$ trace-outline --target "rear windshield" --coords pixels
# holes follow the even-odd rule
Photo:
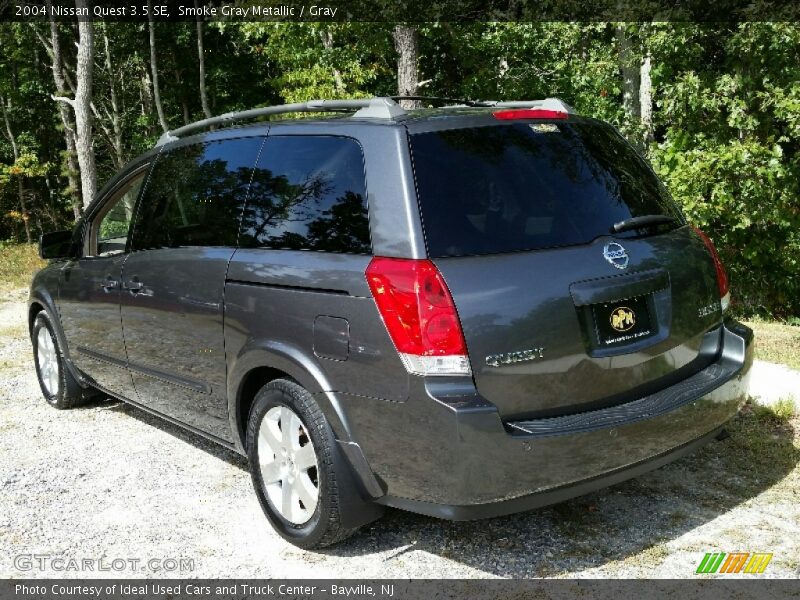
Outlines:
[[[419,201],[429,254],[434,257],[492,254],[589,243],[599,236],[608,235],[614,223],[637,216],[664,215],[675,218],[677,222],[657,229],[674,228],[684,221],[663,186],[645,162],[611,126],[596,121],[579,120],[570,122],[531,122],[411,134],[410,141]],[[632,238],[641,232],[629,231],[615,235]]]

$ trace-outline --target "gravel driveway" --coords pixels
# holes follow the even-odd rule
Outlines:
[[[800,419],[781,418],[763,408],[747,406],[730,427],[732,436],[680,461],[638,479],[557,506],[508,517],[469,523],[451,523],[393,510],[349,540],[324,552],[306,552],[289,545],[271,531],[258,505],[242,458],[121,402],[104,401],[71,411],[55,411],[42,401],[33,369],[25,322],[25,293],[22,289],[0,302],[0,547],[0,577],[82,576],[75,571],[38,570],[31,572],[13,558],[17,555],[45,554],[52,558],[140,560],[139,566],[83,576],[306,577],[691,577],[705,551],[773,552],[774,557],[763,576],[797,577],[800,566]],[[192,572],[164,572],[146,567],[148,559],[187,558],[194,562]]]

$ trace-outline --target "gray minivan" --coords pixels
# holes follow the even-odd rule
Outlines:
[[[577,114],[559,100],[475,103],[407,111],[389,97],[362,100],[318,101],[224,115],[166,133],[153,150],[131,162],[104,187],[73,231],[42,235],[41,255],[52,260],[31,283],[29,319],[36,367],[44,398],[56,408],[69,408],[98,392],[126,401],[247,456],[256,493],[270,523],[288,541],[307,549],[335,543],[381,515],[386,505],[456,521],[501,515],[558,502],[657,468],[718,436],[746,398],[746,377],[752,362],[752,331],[727,315],[728,279],[711,241],[686,221],[648,165],[612,126]],[[219,125],[291,112],[333,113],[233,127]]]

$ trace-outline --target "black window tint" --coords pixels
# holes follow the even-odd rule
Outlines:
[[[631,217],[647,215],[666,215],[676,218],[676,225],[683,221],[666,191],[644,161],[611,126],[583,119],[565,122],[525,123],[422,133],[409,136],[428,252],[434,257],[499,253],[588,243],[599,236],[609,234],[613,224]],[[636,231],[617,234],[621,237],[636,236]]]
[[[317,136],[274,136],[267,139],[254,173],[248,203],[244,213],[240,245],[247,247],[264,247],[276,249],[309,250],[349,253],[367,253],[371,252],[362,149],[356,141],[348,138]]]
[[[254,164],[263,138],[244,138],[185,146],[166,151],[158,158],[148,182],[137,214],[132,243],[133,250],[193,246],[235,246],[241,216]]]

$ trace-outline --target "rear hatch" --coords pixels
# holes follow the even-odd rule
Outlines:
[[[710,363],[717,349],[718,336],[708,335],[721,321],[720,300],[714,265],[704,244],[685,221],[648,165],[610,125],[576,116],[549,120],[495,121],[491,116],[447,119],[408,127],[420,208],[429,256],[440,270],[450,290],[461,321],[477,390],[496,405],[505,419],[542,417],[579,412],[628,401],[676,382]]]

